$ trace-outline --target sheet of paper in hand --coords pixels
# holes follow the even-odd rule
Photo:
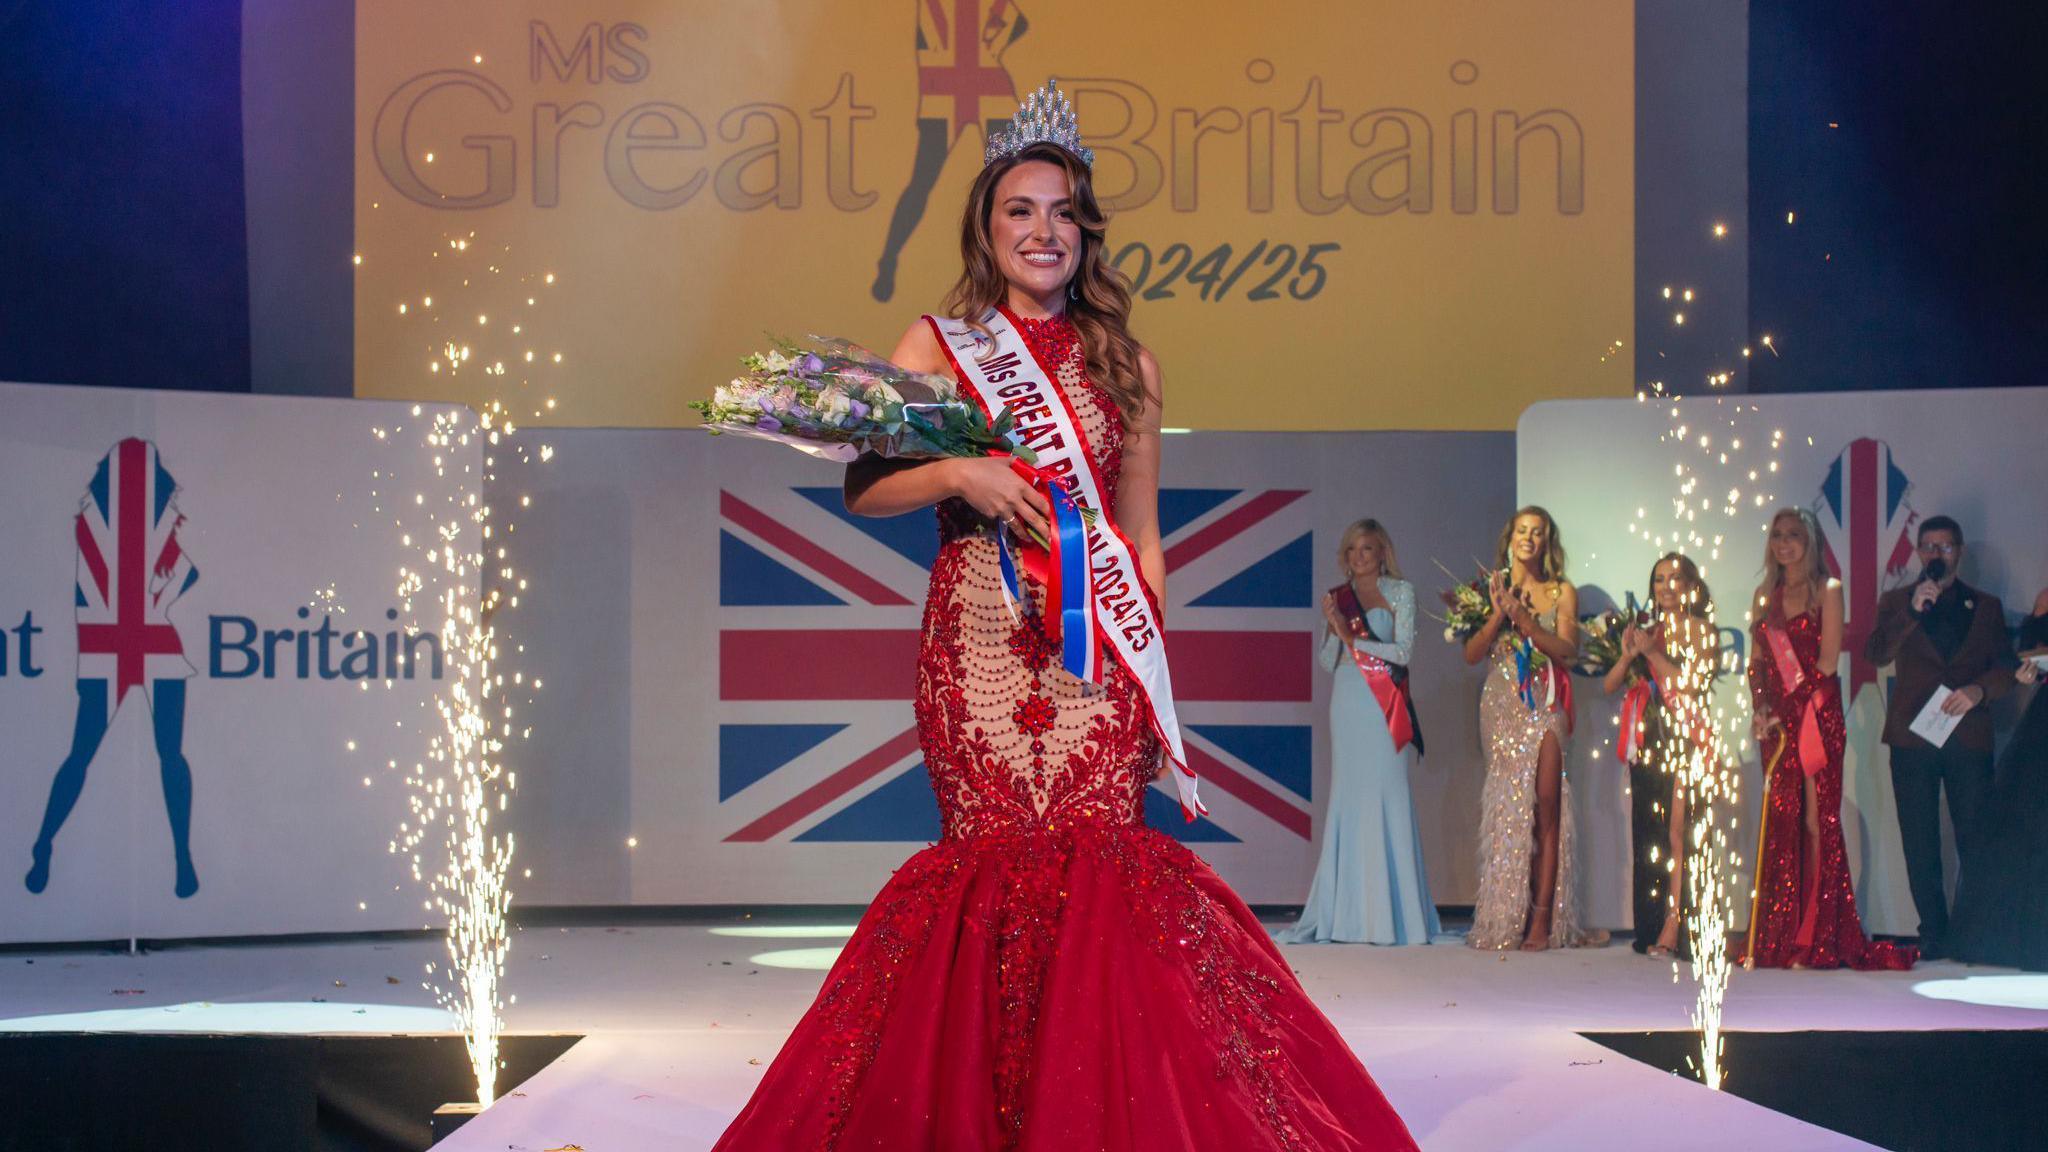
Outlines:
[[[1943,703],[1954,693],[1945,686],[1937,685],[1929,700],[1909,726],[1910,731],[1926,740],[1937,748],[1942,747],[1962,718],[1962,714],[1950,714],[1943,711]]]

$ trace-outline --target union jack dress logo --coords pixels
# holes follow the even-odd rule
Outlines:
[[[1829,570],[1843,585],[1845,612],[1843,647],[1851,658],[1850,698],[1864,685],[1876,682],[1876,669],[1863,657],[1864,644],[1874,625],[1877,603],[1883,592],[1902,583],[1915,553],[1913,533],[1918,517],[1909,502],[1910,484],[1885,442],[1867,437],[1851,441],[1831,464],[1813,509],[1822,529],[1824,555]]]
[[[154,443],[131,437],[120,441],[99,463],[74,525],[78,553],[75,592],[79,680],[105,680],[109,714],[116,711],[130,689],[141,685],[147,695],[157,680],[189,677],[195,674],[168,614],[173,603],[197,582],[198,573],[178,541],[177,484],[163,465]]]
[[[845,512],[841,488],[772,486],[720,491],[718,798],[726,842],[931,842],[940,836],[939,816],[923,768],[911,711],[927,575],[939,544],[930,511],[881,520]],[[1160,492],[1161,529],[1169,577],[1169,649],[1186,747],[1213,813],[1186,825],[1170,792],[1157,784],[1147,795],[1147,822],[1187,841],[1302,843],[1310,838],[1313,724],[1312,539],[1304,491],[1179,488]]]

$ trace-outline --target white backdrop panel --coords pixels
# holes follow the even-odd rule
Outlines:
[[[388,847],[407,811],[403,770],[424,756],[422,712],[434,691],[430,660],[387,688],[381,678],[399,565],[405,562],[391,498],[447,500],[476,448],[446,450],[447,476],[437,476],[409,405],[0,383],[0,626],[7,629],[0,659],[0,942],[419,928],[423,893]],[[47,890],[31,895],[23,881],[59,768],[73,748],[80,697],[77,519],[100,461],[131,436],[153,443],[177,493],[168,514],[186,517],[176,536],[199,577],[167,613],[190,666],[181,747],[192,771],[190,841],[200,888],[186,899],[174,895],[173,851],[150,701],[139,688],[122,699],[58,836]],[[350,662],[339,635],[362,629],[379,638],[374,678],[362,655]],[[290,632],[265,666],[260,631]],[[324,672],[320,652],[322,620],[332,621]],[[157,510],[143,507],[134,523],[146,527]],[[136,624],[124,608],[116,626]]]

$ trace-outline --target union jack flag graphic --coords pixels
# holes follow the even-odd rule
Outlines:
[[[197,582],[198,573],[178,542],[177,484],[162,464],[155,444],[131,437],[120,441],[99,463],[74,525],[78,552],[75,591],[79,680],[106,680],[109,715],[116,711],[130,689],[141,685],[147,694],[158,679],[190,677],[195,671],[184,655],[181,640],[168,615],[171,605]]]
[[[948,120],[950,126],[949,139],[957,139],[961,132],[986,120],[1008,120],[1017,105],[1013,82],[1000,59],[1010,45],[1025,33],[1027,22],[1008,0],[925,0],[918,9],[917,42],[920,118]]]
[[[940,836],[939,816],[924,770],[911,712],[927,573],[939,545],[931,511],[880,520],[847,514],[839,487],[766,486],[720,491],[718,798],[726,842],[931,842]],[[1313,613],[1312,541],[1305,491],[1179,488],[1160,493],[1161,528],[1169,576],[1168,645],[1185,744],[1213,812],[1187,825],[1170,792],[1157,785],[1147,795],[1147,821],[1187,841],[1304,843],[1311,835]]]
[[[1830,466],[1813,510],[1824,534],[1822,544],[1828,569],[1843,585],[1845,612],[1843,648],[1850,655],[1852,672],[1849,693],[1852,700],[1863,685],[1876,682],[1876,669],[1864,657],[1864,643],[1875,622],[1877,602],[1883,592],[1902,583],[1915,552],[1913,534],[1918,517],[1909,503],[1910,484],[1885,441],[1861,437],[1848,444]]]

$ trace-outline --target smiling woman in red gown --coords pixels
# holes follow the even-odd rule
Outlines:
[[[926,1150],[1414,1150],[1414,1141],[1357,1058],[1311,1001],[1247,906],[1193,852],[1142,823],[1144,793],[1162,769],[1162,726],[1132,661],[1106,652],[1099,685],[1069,675],[1040,623],[1044,591],[1026,584],[1024,610],[1013,616],[1003,594],[996,535],[1015,523],[1044,535],[1048,510],[1041,493],[997,459],[890,462],[867,457],[848,468],[845,497],[853,512],[887,517],[936,504],[942,545],[930,577],[915,707],[921,744],[943,819],[942,841],[906,861],[877,897],[751,1101],[716,1147],[724,1152],[801,1149]],[[946,303],[950,318],[914,324],[892,358],[907,368],[968,375],[941,334],[997,329],[1041,367],[1104,499],[1097,531],[1120,530],[1136,561],[1154,619],[1164,581],[1157,515],[1161,396],[1159,366],[1128,332],[1129,289],[1105,258],[1104,222],[1066,102],[1055,91],[990,143],[988,163],[970,191],[962,230],[965,270]]]
[[[1758,739],[1766,767],[1762,840],[1756,872],[1756,901],[1747,960],[1759,967],[1905,969],[1914,965],[1916,950],[1866,938],[1856,907],[1841,820],[1846,729],[1837,670],[1844,617],[1842,586],[1828,575],[1820,554],[1818,524],[1805,509],[1782,508],[1773,516],[1767,548],[1767,578],[1756,594],[1748,672]]]

